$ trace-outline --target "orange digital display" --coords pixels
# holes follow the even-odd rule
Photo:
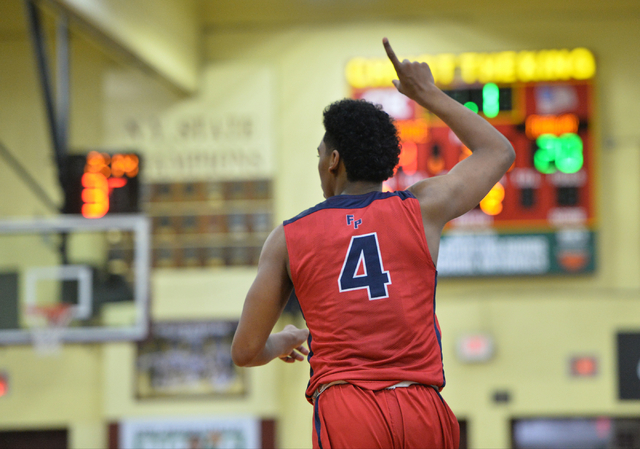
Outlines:
[[[83,203],[81,213],[86,218],[99,218],[105,215],[109,211],[110,199],[113,189],[124,187],[127,183],[126,177],[133,178],[139,173],[139,158],[133,154],[116,154],[112,156],[108,154],[92,151],[87,155],[85,169],[81,179],[83,189],[81,195]]]
[[[579,119],[576,114],[548,115],[543,115],[533,114],[528,116],[525,122],[525,128],[527,137],[532,140],[537,138],[544,134],[562,135],[568,133],[578,133]]]
[[[140,170],[140,158],[134,153],[121,153],[111,154],[104,152],[92,151],[85,155],[73,155],[67,156],[66,174],[69,180],[65,188],[65,202],[64,213],[79,214],[86,218],[94,219],[102,217],[109,213],[123,213],[138,212],[138,178]]]

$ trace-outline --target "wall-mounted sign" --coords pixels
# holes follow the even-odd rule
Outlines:
[[[437,84],[444,87],[460,81],[465,84],[486,83],[547,82],[552,81],[585,80],[593,78],[596,70],[595,58],[591,51],[585,48],[528,51],[509,51],[486,53],[439,54],[435,55],[424,54],[415,56],[400,56],[400,60],[407,59],[429,64]],[[392,79],[397,77],[392,66],[386,58],[353,58],[348,63],[345,71],[347,82],[354,88],[388,87]]]

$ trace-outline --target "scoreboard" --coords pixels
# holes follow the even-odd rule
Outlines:
[[[595,271],[596,212],[594,195],[595,167],[593,140],[593,80],[596,68],[594,55],[584,47],[571,50],[555,50],[427,55],[406,58],[429,63],[438,86],[449,96],[485,118],[510,141],[516,151],[516,160],[508,172],[473,210],[450,222],[443,233],[438,264],[439,273],[443,276],[528,275],[587,273]],[[394,176],[385,182],[384,190],[401,190],[424,178],[444,174],[471,153],[445,124],[432,114],[396,91],[390,81],[396,76],[391,63],[383,59],[354,58],[347,63],[345,73],[352,98],[361,98],[381,105],[395,119],[402,145],[399,165]]]

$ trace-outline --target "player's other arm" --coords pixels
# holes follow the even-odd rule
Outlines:
[[[303,360],[308,351],[303,345],[308,336],[308,330],[289,325],[281,332],[273,334],[271,332],[285,306],[293,287],[287,268],[288,261],[286,243],[283,226],[281,225],[270,234],[263,247],[258,266],[258,273],[246,297],[241,317],[232,344],[231,353],[234,363],[239,366],[256,366],[263,365],[277,357],[288,363]]]
[[[443,226],[448,221],[465,213],[476,206],[507,171],[515,159],[515,153],[509,141],[484,119],[448,96],[435,86],[428,64],[398,60],[388,41],[384,38],[383,43],[388,55],[396,70],[399,80],[394,80],[394,84],[399,91],[432,112],[445,122],[464,144],[472,151],[472,155],[460,162],[445,175],[423,180],[411,186],[409,190],[417,197],[428,217]]]

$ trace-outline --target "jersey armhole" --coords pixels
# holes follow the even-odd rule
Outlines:
[[[287,257],[288,271],[295,289],[297,274],[292,266],[291,261],[291,253],[289,250],[289,238],[287,228],[288,223],[285,221],[283,224],[283,229],[285,236],[285,244],[287,252]]]
[[[419,218],[420,228],[420,237],[424,251],[425,251],[427,258],[432,268],[437,271],[436,265],[434,261],[426,238],[426,234],[424,226],[424,221],[422,213],[422,209],[419,202],[417,198],[411,203],[414,208],[417,208],[417,214]]]

